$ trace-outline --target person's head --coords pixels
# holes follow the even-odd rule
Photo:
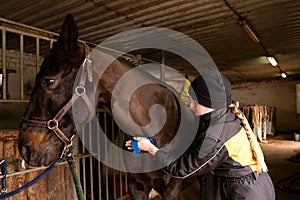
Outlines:
[[[228,107],[231,103],[231,86],[230,82],[227,78],[216,71],[209,71],[202,74],[193,80],[189,89],[189,93],[192,98],[189,107],[194,111],[196,115],[202,115],[212,111],[216,109],[222,109]]]

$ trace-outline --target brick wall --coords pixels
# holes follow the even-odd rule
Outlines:
[[[7,87],[8,91],[8,99],[20,99],[21,95],[20,94],[20,80],[21,76],[20,67],[20,52],[19,52],[12,50],[7,50],[6,53],[6,68],[9,69],[17,71],[14,73],[9,73],[8,78],[8,83]],[[32,54],[25,54],[24,52],[24,58],[23,56],[24,62],[23,61],[24,85],[24,98],[27,99],[29,98],[28,92],[30,89],[30,87],[33,87],[36,73],[36,55]],[[0,66],[2,69],[2,51],[0,48]],[[39,59],[39,63],[40,65],[43,59],[40,55]]]
[[[7,99],[21,99],[20,90],[20,81],[21,77],[20,66],[20,53],[16,51],[12,50],[6,50],[6,66],[7,70],[14,70],[16,72],[8,74],[8,81],[7,88],[8,94]],[[25,110],[27,103],[0,103],[0,129],[4,129],[19,128],[20,120]],[[25,54],[25,52],[23,56],[24,62],[23,61],[24,95],[24,99],[30,99],[30,92],[34,84],[36,73],[36,55],[32,54]],[[3,66],[2,61],[2,49],[0,49],[0,69]],[[40,65],[43,59],[41,56],[39,59],[39,63]]]

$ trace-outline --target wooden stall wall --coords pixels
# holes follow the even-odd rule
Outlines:
[[[59,165],[48,175],[28,189],[8,199],[9,200],[73,200],[77,198],[74,190],[74,186],[71,173],[68,165],[66,164]],[[34,169],[29,168],[25,169],[21,167],[21,157],[18,150],[18,130],[0,130],[0,160],[4,159],[7,165],[7,192],[11,192],[25,184],[33,179],[45,169],[38,168]]]

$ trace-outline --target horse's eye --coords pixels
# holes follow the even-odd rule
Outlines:
[[[43,85],[44,83],[44,86],[48,87],[54,84],[55,80],[53,79],[44,79],[43,83],[44,81]]]

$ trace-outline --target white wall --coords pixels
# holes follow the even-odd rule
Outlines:
[[[262,105],[271,107],[275,107],[276,111],[275,119],[276,127],[275,131],[280,132],[293,132],[296,130],[300,131],[300,116],[297,112],[296,107],[296,84],[300,82],[300,81],[282,81],[278,81],[255,83],[249,83],[241,85],[232,85],[232,96],[233,100],[239,101],[241,106],[246,105]]]

